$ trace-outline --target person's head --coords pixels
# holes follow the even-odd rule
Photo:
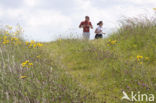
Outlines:
[[[87,15],[85,18],[85,21],[89,21],[90,19],[89,15],[88,17]]]
[[[96,24],[102,27],[103,25],[103,21],[100,21]]]

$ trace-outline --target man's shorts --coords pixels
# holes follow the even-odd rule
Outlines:
[[[83,39],[85,39],[89,40],[90,38],[90,32],[83,32]]]

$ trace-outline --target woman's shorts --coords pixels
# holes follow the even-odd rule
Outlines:
[[[95,39],[98,39],[103,38],[103,35],[101,34],[96,34],[95,37]]]

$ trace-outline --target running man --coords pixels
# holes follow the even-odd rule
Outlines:
[[[82,21],[79,26],[79,28],[83,28],[83,38],[89,40],[90,36],[90,28],[93,29],[92,22],[91,24],[89,16],[86,16],[85,19],[85,21]]]

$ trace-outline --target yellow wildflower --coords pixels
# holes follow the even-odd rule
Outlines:
[[[156,8],[153,8],[153,10],[156,10]]]
[[[3,39],[5,40],[9,37],[6,36],[4,36]]]
[[[11,38],[11,41],[18,41],[19,39],[15,37]]]
[[[33,66],[33,63],[29,63],[29,66]]]
[[[42,47],[44,45],[40,43],[37,43],[38,48],[39,47]]]
[[[10,43],[9,42],[9,40],[5,40],[1,43],[6,44]]]
[[[35,41],[33,40],[32,39],[30,43],[32,44],[35,44]]]
[[[23,68],[24,67],[26,66],[26,65],[25,61],[24,63],[21,64]]]
[[[142,59],[144,57],[139,55],[138,54],[137,59]]]
[[[21,79],[27,78],[27,76],[20,76]]]
[[[143,59],[143,56],[138,55],[137,57],[137,61],[140,61],[140,59]]]
[[[110,44],[107,44],[107,46],[110,46]]]
[[[29,62],[29,60],[27,60],[21,64],[23,66],[21,67],[26,67],[26,66]]]
[[[140,62],[140,64],[143,64],[143,62]]]
[[[31,44],[30,43],[29,48],[32,48],[33,44]]]
[[[29,60],[26,60],[25,63],[29,63]]]
[[[40,58],[42,57],[39,55],[35,57]]]
[[[110,44],[116,44],[117,41],[115,40],[110,42],[112,43]]]
[[[33,48],[36,48],[37,46],[37,44],[33,44]]]
[[[29,42],[27,41],[24,43],[27,45],[29,45]]]

